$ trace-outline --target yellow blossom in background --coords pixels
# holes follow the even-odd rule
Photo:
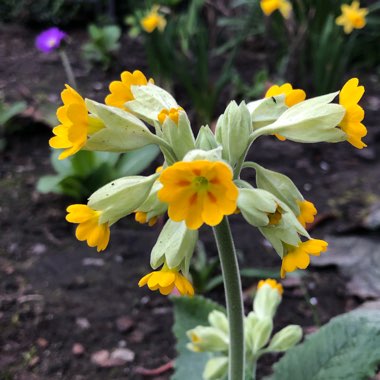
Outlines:
[[[287,252],[282,261],[281,272],[281,278],[285,277],[286,273],[291,272],[297,269],[306,269],[310,263],[310,259],[309,255],[319,256],[321,252],[326,252],[328,244],[325,240],[311,239],[305,242],[301,242],[298,247],[294,247]]]
[[[66,84],[66,89],[62,90],[61,97],[63,102],[63,106],[59,107],[57,111],[57,117],[61,124],[52,129],[55,136],[49,140],[49,144],[52,148],[59,149],[65,149],[59,156],[59,159],[64,159],[78,152],[86,143],[88,134],[102,128],[104,126],[100,123],[96,123],[95,119],[90,119],[88,113],[84,100],[81,95],[68,85]]]
[[[163,31],[166,25],[166,21],[164,17],[158,13],[159,7],[158,5],[154,5],[151,10],[145,17],[140,20],[140,23],[142,27],[147,33],[151,33],[156,29],[160,30],[158,31]]]
[[[297,201],[297,203],[300,209],[300,213],[297,217],[298,221],[302,224],[303,227],[306,227],[306,224],[314,222],[314,218],[317,213],[317,210],[312,202],[305,200],[301,200],[303,201]]]
[[[294,89],[290,83],[286,83],[280,86],[276,85],[271,86],[267,91],[264,98],[267,98],[279,95],[285,95],[285,104],[290,107],[305,100],[307,94],[301,89]],[[279,134],[274,134],[279,140],[284,141],[287,139]]]
[[[158,193],[158,198],[163,202],[168,203],[168,212],[169,218],[176,222],[185,221],[187,227],[192,230],[200,228],[205,223],[210,226],[214,226],[220,223],[224,215],[230,215],[235,212],[237,205],[238,189],[233,182],[233,173],[231,169],[227,164],[218,161],[214,162],[203,160],[188,162],[178,162],[162,171],[159,179],[163,187]]]
[[[147,217],[147,212],[137,211],[135,213],[135,219],[138,223],[143,224],[148,223],[149,226],[152,226],[156,224],[157,222],[158,217],[156,216],[148,220]]]
[[[181,107],[176,107],[178,108],[165,109],[161,110],[160,114],[159,112],[157,119],[162,125],[168,116],[174,123],[178,125],[179,114],[179,110],[180,111],[184,109]]]
[[[341,10],[342,14],[336,18],[336,24],[343,27],[346,34],[351,33],[355,29],[362,29],[366,24],[366,20],[365,18],[368,13],[367,8],[360,8],[360,1],[353,1],[351,5],[345,4],[341,4]]]
[[[78,240],[82,241],[86,240],[88,245],[91,247],[97,247],[97,251],[99,252],[105,249],[109,243],[110,233],[109,223],[99,223],[99,219],[101,211],[92,210],[89,206],[82,204],[74,204],[67,207],[67,213],[66,220],[71,223],[75,223],[79,224],[76,229],[76,236]]]
[[[271,15],[274,11],[279,10],[282,15],[285,19],[289,19],[292,10],[292,6],[290,2],[287,0],[261,0],[260,3],[261,8],[264,14],[267,16]]]
[[[159,290],[162,295],[166,295],[171,294],[175,287],[181,295],[194,296],[194,289],[192,285],[186,277],[181,274],[175,269],[170,269],[165,265],[158,271],[154,271],[148,274],[141,278],[138,284],[139,288],[145,285],[147,285],[151,291]]]
[[[131,90],[131,85],[146,85],[149,83],[155,83],[151,77],[148,81],[143,72],[136,70],[132,73],[128,71],[124,71],[121,75],[121,81],[114,81],[109,85],[109,89],[111,93],[105,99],[105,104],[111,106],[112,106],[127,110],[124,104],[128,101],[135,100]]]
[[[259,289],[263,286],[266,285],[268,285],[272,288],[277,290],[280,295],[284,294],[283,293],[283,288],[282,284],[278,283],[276,280],[272,279],[268,279],[264,280],[261,280],[259,281],[257,289]]]
[[[362,97],[365,91],[364,86],[358,86],[359,82],[358,78],[352,78],[346,82],[339,94],[339,104],[345,108],[346,112],[339,126],[347,135],[347,141],[356,148],[361,149],[367,146],[361,139],[367,134],[367,128],[361,123],[364,118],[365,113],[362,107],[358,105],[358,103]]]

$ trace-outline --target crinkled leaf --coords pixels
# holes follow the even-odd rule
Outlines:
[[[274,373],[270,380],[365,380],[374,375],[380,362],[380,312],[376,310],[358,310],[334,318],[317,332],[308,337],[305,342],[288,351],[284,356],[274,367]]]

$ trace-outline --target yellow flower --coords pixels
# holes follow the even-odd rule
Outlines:
[[[148,33],[152,33],[156,28],[160,31],[162,32],[164,29],[166,25],[166,21],[164,17],[158,13],[159,7],[160,6],[154,5],[151,10],[145,17],[141,19],[140,23],[143,29]]]
[[[68,215],[66,216],[66,220],[71,223],[75,223],[79,224],[76,229],[76,236],[78,240],[82,241],[86,240],[88,245],[91,247],[97,247],[97,251],[99,252],[105,249],[109,243],[110,233],[109,223],[99,223],[99,218],[102,212],[91,209],[89,206],[82,204],[75,204],[69,206],[67,209]]]
[[[268,279],[264,280],[261,280],[259,281],[257,289],[259,289],[263,286],[265,285],[269,285],[272,288],[277,290],[280,295],[284,294],[283,293],[283,286],[275,280],[273,279]]]
[[[281,269],[281,278],[285,277],[286,273],[294,271],[298,268],[303,269],[307,268],[310,262],[310,258],[309,255],[319,256],[321,252],[326,252],[328,244],[325,240],[312,239],[305,242],[301,242],[297,247],[291,247],[284,257],[283,257]]]
[[[138,284],[139,288],[140,287],[147,285],[151,291],[159,290],[162,295],[168,295],[176,288],[181,295],[194,296],[194,289],[192,285],[186,277],[181,274],[175,269],[170,269],[165,265],[158,271],[154,271],[148,274],[141,278]]]
[[[200,228],[204,222],[209,226],[214,226],[220,223],[224,215],[230,215],[235,212],[237,205],[238,189],[233,182],[233,174],[231,168],[223,162],[214,162],[203,160],[188,162],[178,162],[164,170],[161,174],[159,179],[163,187],[158,193],[158,198],[163,202],[168,203],[168,212],[169,218],[176,222],[185,221],[188,228],[194,230]]]
[[[159,113],[157,118],[161,125],[162,125],[168,116],[177,126],[178,125],[179,113],[179,111],[183,110],[183,108],[181,107],[176,107],[178,108],[164,109],[160,111],[162,112]]]
[[[364,118],[364,109],[358,105],[358,103],[362,97],[365,91],[364,86],[358,86],[359,82],[358,78],[352,78],[346,82],[339,94],[339,103],[345,108],[346,112],[339,126],[347,135],[347,141],[356,148],[361,149],[367,146],[361,139],[363,137],[367,135],[367,128],[361,123]]]
[[[260,3],[261,8],[264,14],[267,16],[271,15],[274,11],[279,10],[285,19],[289,19],[291,13],[292,7],[291,3],[289,1],[285,0],[261,0]]]
[[[336,18],[336,24],[342,26],[343,26],[345,34],[351,33],[354,29],[362,29],[366,24],[365,18],[368,13],[367,8],[360,8],[360,1],[353,1],[351,5],[345,4],[341,5],[341,10],[342,14]]]
[[[283,211],[280,206],[277,206],[277,207],[274,213],[268,213],[269,225],[278,225],[280,222],[282,217],[282,213]]]
[[[300,209],[300,213],[297,217],[298,221],[302,224],[303,227],[306,227],[306,224],[314,222],[314,218],[317,213],[317,209],[315,207],[313,203],[306,200],[297,200],[297,203]]]
[[[156,216],[148,220],[147,217],[147,212],[137,211],[135,213],[135,219],[138,223],[143,224],[148,223],[149,226],[152,226],[156,224],[157,222],[158,217]]]
[[[301,89],[294,89],[290,83],[286,83],[280,86],[276,85],[271,86],[267,91],[265,95],[265,99],[274,96],[281,95],[285,95],[285,104],[290,107],[305,100],[307,94]],[[287,139],[279,134],[274,134],[279,140],[284,141]]]
[[[64,105],[57,109],[57,117],[61,124],[52,129],[55,136],[49,140],[49,144],[52,148],[59,149],[66,149],[59,155],[59,159],[64,159],[77,152],[86,144],[87,136],[99,130],[105,126],[97,119],[89,116],[84,100],[73,88],[66,84],[66,89],[62,90],[61,97]]]
[[[131,86],[134,85],[141,86],[146,85],[149,83],[155,83],[151,77],[148,81],[144,75],[140,70],[136,70],[132,73],[128,71],[124,71],[121,75],[121,81],[114,81],[109,85],[109,89],[111,93],[105,99],[106,105],[117,107],[126,110],[125,103],[128,101],[135,100],[131,90]]]

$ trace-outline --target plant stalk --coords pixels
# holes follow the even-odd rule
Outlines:
[[[226,298],[227,314],[229,322],[229,334],[230,338],[229,357],[229,380],[244,380],[245,364],[244,327],[244,314],[242,292],[241,282],[236,253],[229,224],[227,217],[224,217],[221,223],[213,228],[220,259],[224,284]]]
[[[71,86],[77,89],[77,87],[74,73],[73,72],[70,62],[66,53],[65,50],[61,49],[59,49],[59,53],[66,76],[70,86]]]

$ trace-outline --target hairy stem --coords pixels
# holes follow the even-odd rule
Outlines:
[[[72,86],[75,88],[77,88],[75,77],[71,66],[70,62],[66,53],[63,49],[60,49],[59,52],[62,63],[63,66],[70,86]]]
[[[245,362],[244,331],[243,323],[244,315],[241,282],[236,253],[227,217],[224,217],[221,223],[214,228],[214,233],[220,258],[226,297],[227,312],[229,323],[230,344],[229,351],[229,380],[244,380]]]

